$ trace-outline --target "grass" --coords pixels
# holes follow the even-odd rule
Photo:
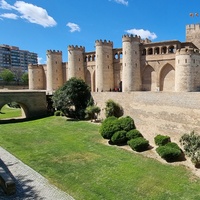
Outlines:
[[[53,184],[65,191],[78,200],[122,200],[126,199],[143,200],[163,200],[174,199],[178,200],[189,199],[200,199],[200,180],[192,175],[189,170],[182,166],[174,166],[160,163],[156,160],[144,157],[142,155],[127,151],[116,146],[109,146],[102,143],[103,140],[98,132],[99,126],[88,122],[66,121],[66,119],[61,117],[49,117],[44,119],[14,124],[0,124],[0,145],[44,176]]]
[[[0,115],[0,120],[2,119],[6,119],[20,117],[22,116],[22,113],[20,108],[12,108],[7,105],[5,105],[1,108],[0,112],[1,110]]]

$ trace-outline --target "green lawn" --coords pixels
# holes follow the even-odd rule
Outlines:
[[[11,108],[7,105],[5,105],[1,108],[0,112],[1,110],[0,115],[0,120],[3,119],[14,118],[21,117],[22,115],[21,109],[19,108]]]
[[[200,199],[200,179],[195,177],[184,167],[162,164],[156,160],[144,157],[142,155],[127,151],[116,146],[109,146],[102,143],[102,139],[98,132],[99,125],[86,122],[66,121],[66,119],[61,117],[50,117],[42,119],[26,122],[10,124],[0,124],[0,145],[47,178],[49,181],[68,193],[77,200],[170,200],[184,200]]]

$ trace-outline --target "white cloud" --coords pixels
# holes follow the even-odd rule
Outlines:
[[[148,31],[150,30],[138,29],[132,29],[124,31],[130,34],[138,35],[139,36],[143,39],[149,38],[147,39],[152,39],[152,40],[157,38],[157,35],[155,33]]]
[[[42,57],[38,57],[38,64],[42,64],[41,63],[43,59]]]
[[[14,7],[9,4],[4,0],[0,0],[0,8],[8,10],[12,10],[13,8]]]
[[[75,32],[76,31],[80,32],[80,28],[79,25],[78,25],[74,23],[68,22],[70,23],[67,23],[66,27],[67,25],[70,29],[70,32]]]
[[[33,23],[40,25],[44,27],[52,27],[56,25],[57,24],[55,20],[50,16],[48,14],[46,10],[42,8],[32,4],[24,2],[25,1],[16,1],[13,7],[4,0],[1,0],[0,3],[0,8],[12,10],[14,10],[18,12],[20,18],[25,19],[30,22]]]
[[[5,14],[1,14],[0,17],[11,19],[17,19],[18,17],[16,14],[12,13],[3,13]]]
[[[128,1],[124,0],[115,0],[113,1],[119,4],[122,4],[126,6],[128,6]]]

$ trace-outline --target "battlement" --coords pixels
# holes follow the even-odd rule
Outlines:
[[[50,54],[58,54],[62,55],[62,51],[56,50],[58,51],[54,50],[47,50],[47,52],[45,53]]]
[[[200,56],[200,53],[198,49],[196,49],[188,47],[189,48],[185,47],[187,48],[177,49],[176,51],[176,55],[186,55],[199,54]]]
[[[68,48],[68,50],[72,50],[70,51],[76,50],[85,52],[85,47],[81,46],[79,47],[78,45],[74,46],[75,45],[69,45]]]
[[[140,43],[141,41],[141,37],[136,35],[130,34],[132,35],[127,34],[125,35],[123,35],[122,38],[122,42],[135,42],[133,41],[138,42]]]
[[[96,40],[95,42],[96,46],[100,46],[104,45],[109,46],[113,46],[113,41],[112,43],[109,39],[109,41],[103,40],[105,41],[100,40]]]
[[[43,66],[44,65],[38,64],[29,64],[28,67],[28,69],[40,69],[41,68],[42,70]]]
[[[186,29],[187,31],[192,30],[200,30],[200,24],[188,24],[190,25],[186,25]]]

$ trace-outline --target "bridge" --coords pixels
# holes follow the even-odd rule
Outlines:
[[[45,116],[47,113],[47,106],[46,95],[46,91],[42,91],[26,90],[7,90],[3,89],[5,90],[0,90],[0,110],[6,104],[12,102],[16,102],[21,106],[23,118],[32,118],[41,116]]]

